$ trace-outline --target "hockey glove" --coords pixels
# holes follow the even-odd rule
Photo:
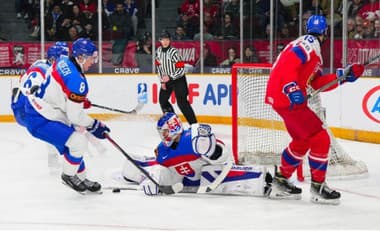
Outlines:
[[[87,132],[88,131],[94,135],[96,137],[100,139],[105,139],[105,137],[104,133],[109,132],[110,132],[110,129],[104,124],[96,119],[95,118],[94,122],[91,127],[87,128]]]
[[[291,106],[292,108],[293,104],[303,104],[305,100],[305,98],[300,88],[297,84],[296,82],[291,82],[283,86],[283,93],[288,96],[290,103],[291,101]]]
[[[211,130],[212,130],[210,126],[211,125],[205,124],[199,124],[198,128],[197,129],[198,135],[201,136],[210,136],[211,134]]]
[[[140,187],[141,185],[142,189],[146,195],[150,196],[154,196],[162,194],[161,193],[161,192],[156,184],[153,183],[150,179],[146,178],[145,180],[141,182]]]
[[[353,82],[357,80],[363,73],[364,71],[364,65],[360,64],[351,64],[353,65],[349,65],[345,68],[338,68],[336,71],[336,75],[338,79],[342,79],[342,83],[346,82]],[[346,72],[348,76],[344,77],[344,75]]]
[[[83,101],[83,108],[85,109],[89,109],[90,108],[92,104],[90,100],[88,98],[84,98],[86,99]]]

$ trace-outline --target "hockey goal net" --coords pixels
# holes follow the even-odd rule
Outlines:
[[[235,64],[231,69],[232,77],[232,148],[235,159],[238,163],[245,164],[255,164],[272,165],[280,163],[281,153],[290,141],[290,137],[286,131],[281,119],[270,105],[265,104],[264,101],[267,79],[268,81],[271,65],[269,64]],[[331,139],[331,144],[329,158],[329,167],[327,173],[328,176],[343,176],[362,175],[368,173],[367,166],[361,161],[356,161],[342,148],[328,129]],[[317,95],[309,99],[308,104],[325,123],[325,111],[321,105],[320,96]],[[303,168],[299,169],[298,176],[310,176],[307,159],[303,163]]]

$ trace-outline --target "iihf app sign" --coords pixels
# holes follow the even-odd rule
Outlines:
[[[362,102],[362,107],[363,111],[368,118],[377,123],[380,123],[380,86],[376,86],[368,91],[365,95]]]

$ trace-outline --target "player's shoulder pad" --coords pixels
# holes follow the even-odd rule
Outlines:
[[[29,67],[27,71],[28,73],[33,72],[39,72],[43,75],[45,75],[47,71],[50,67],[50,65],[45,61],[47,60],[41,59],[43,60],[38,60],[36,61]]]
[[[318,40],[315,36],[309,35],[304,35],[299,38],[300,40],[299,46],[303,46],[301,47],[309,54],[313,52],[320,54],[320,44]]]
[[[67,57],[62,57],[57,60],[55,67],[55,71],[58,76],[62,79],[63,83],[65,89],[69,99],[76,102],[83,102],[88,92],[88,84],[86,79],[77,68],[73,62]]]

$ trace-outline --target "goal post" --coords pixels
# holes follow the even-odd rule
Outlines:
[[[274,111],[270,105],[264,103],[266,87],[271,68],[271,64],[253,64],[233,64],[231,71],[232,77],[231,81],[232,121],[232,152],[237,163],[246,164],[279,165],[281,154],[291,140],[279,115]],[[368,173],[367,167],[363,162],[354,160],[339,144],[329,129],[328,130],[331,140],[329,160],[328,176],[343,176],[362,175]],[[325,109],[322,107],[319,94],[307,100],[308,105],[321,119],[326,126],[325,113]],[[299,175],[310,176],[307,159],[303,164],[303,173],[298,173]]]

